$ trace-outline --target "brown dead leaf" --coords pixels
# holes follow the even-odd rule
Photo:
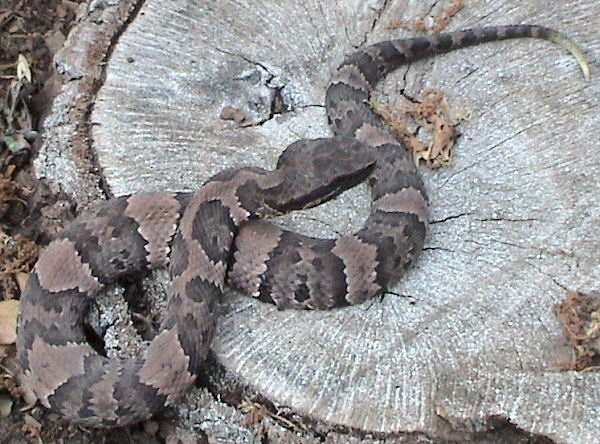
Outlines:
[[[221,111],[220,118],[224,120],[233,120],[239,124],[245,121],[246,117],[240,109],[231,106],[227,106]]]
[[[245,397],[237,408],[246,415],[244,419],[244,425],[249,426],[259,423],[266,417],[270,417],[270,418],[284,427],[297,432],[306,432],[307,428],[303,424],[295,423],[278,413],[271,412],[268,407],[263,404],[253,401]]]
[[[13,201],[18,198],[18,193],[19,189],[16,183],[9,179],[3,178],[0,177],[0,218],[8,211],[9,207],[9,203]]]
[[[5,178],[10,179],[11,179],[16,169],[16,165],[12,164],[11,164],[7,166],[4,173]]]
[[[28,414],[24,414],[24,423],[21,429],[23,432],[31,437],[39,437],[41,430],[41,424],[32,416]]]
[[[452,0],[451,5],[447,7],[442,9],[438,16],[434,18],[435,24],[432,30],[433,33],[439,33],[445,29],[452,18],[462,7],[462,0]]]
[[[14,345],[7,346],[5,345],[0,345],[0,361],[1,365],[0,380],[0,392],[6,392],[14,399],[21,399],[27,404],[19,410],[24,411],[33,407],[37,401],[37,397],[27,384],[26,379],[20,366],[15,356],[16,351]]]
[[[450,109],[443,92],[429,88],[421,94],[421,101],[407,101],[400,109],[372,102],[373,111],[381,117],[390,126],[398,140],[404,145],[408,152],[412,154],[415,164],[419,164],[421,160],[425,161],[427,167],[433,169],[448,165],[452,159],[452,149],[456,142],[459,134],[455,127],[464,117],[460,117]],[[418,128],[424,128],[431,134],[430,141],[426,142],[417,138]]]
[[[427,33],[429,29],[426,24],[423,18],[418,18],[413,21],[414,28],[422,33]]]
[[[594,292],[587,294],[569,291],[564,301],[553,306],[553,312],[563,328],[563,331],[573,350],[573,360],[567,364],[567,369],[582,370],[600,364],[600,293]]]
[[[0,301],[0,344],[5,345],[13,344],[16,340],[16,334],[17,318],[19,310],[19,300],[8,300]]]
[[[386,25],[386,29],[394,30],[395,29],[403,27],[403,28],[407,26],[406,25],[405,22],[401,19],[393,19]]]
[[[433,123],[433,138],[429,146],[427,160],[432,164],[427,166],[432,169],[448,165],[452,159],[452,148],[456,142],[458,134],[457,130],[436,114],[432,115]]]
[[[21,293],[23,282],[26,278],[23,273],[28,275],[35,263],[39,255],[40,247],[36,244],[20,235],[10,236],[0,230],[0,294],[6,299],[16,299]]]
[[[445,29],[452,18],[463,7],[463,0],[452,0],[450,5],[442,9],[436,14],[432,16],[415,18],[412,22],[406,22],[401,19],[392,19],[385,28],[389,29],[405,28],[409,31],[423,34],[440,33]]]
[[[24,22],[23,18],[13,15],[9,20],[8,28],[7,29],[10,34],[13,34],[18,32],[21,31],[23,26]]]
[[[17,384],[14,379],[14,375],[5,367],[6,374],[0,375],[0,388],[7,392],[14,399],[21,397],[23,392]],[[14,360],[11,362],[14,363]]]
[[[8,22],[12,17],[15,14],[10,10],[0,10],[0,29],[3,29]]]
[[[265,405],[254,402],[246,398],[242,402],[238,408],[245,414],[244,421],[244,425],[249,426],[261,422],[265,417],[269,416],[270,413],[268,409]]]

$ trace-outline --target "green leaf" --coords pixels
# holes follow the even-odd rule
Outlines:
[[[11,136],[5,136],[4,135],[3,140],[5,142],[11,152],[12,151],[13,153],[17,153],[20,151],[24,148],[16,139]]]

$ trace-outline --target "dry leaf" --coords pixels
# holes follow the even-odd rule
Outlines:
[[[449,7],[443,8],[439,15],[435,19],[435,25],[432,30],[435,33],[439,33],[446,28],[451,19],[462,7],[462,0],[453,0],[451,5]]]
[[[5,25],[11,18],[14,14],[11,10],[4,10],[0,11],[0,28],[3,28]]]
[[[21,293],[23,292],[26,286],[26,283],[28,279],[29,275],[29,273],[23,272],[17,272],[15,275],[18,286]]]
[[[393,19],[386,25],[386,29],[394,30],[395,29],[405,26],[405,24],[403,20],[398,18],[397,19]]]
[[[8,393],[4,392],[0,392],[0,418],[5,418],[9,416],[11,412],[13,403],[14,402],[12,398]]]
[[[12,34],[21,31],[24,21],[21,17],[18,17],[13,15],[11,20],[10,20],[8,28],[8,32]]]
[[[29,63],[24,55],[20,54],[19,53],[17,63],[17,78],[20,82],[25,78],[30,84],[32,81],[32,77]]]
[[[6,299],[15,299],[21,294],[26,276],[31,271],[38,257],[40,248],[37,244],[17,234],[13,238],[0,230],[0,293]],[[20,202],[26,205],[17,195],[18,190],[13,189],[14,183],[0,178],[0,216],[10,209],[12,202]]]
[[[32,437],[39,436],[41,429],[41,424],[34,418],[31,415],[27,414],[24,417],[24,423],[20,430]]]
[[[244,420],[244,424],[246,426],[258,423],[270,414],[269,410],[265,405],[252,401],[247,398],[244,398],[238,407],[245,415]]]
[[[12,164],[11,164],[7,166],[4,173],[4,177],[8,179],[11,179],[15,170],[16,170],[16,165]]]
[[[447,103],[443,92],[428,87],[421,95],[421,102],[411,100],[399,109],[376,103],[372,104],[373,111],[381,117],[390,126],[398,140],[404,145],[408,152],[412,154],[415,164],[419,164],[421,160],[425,161],[427,167],[433,169],[448,165],[452,159],[452,154],[451,150],[455,144],[459,134],[455,127],[464,116],[452,111]],[[429,142],[423,142],[417,138],[418,126],[431,132],[431,138]]]
[[[463,0],[452,0],[449,6],[441,9],[436,15],[429,15],[417,18],[410,22],[406,22],[401,19],[392,19],[387,26],[388,29],[395,29],[401,27],[410,31],[423,34],[439,33],[445,29],[453,16],[457,14],[463,6]]]
[[[221,111],[220,118],[224,120],[233,120],[238,124],[243,122],[246,118],[242,111],[239,109],[231,106],[227,106]]]
[[[452,152],[451,150],[456,141],[458,132],[454,127],[450,125],[436,114],[432,115],[433,123],[433,139],[429,145],[429,155],[428,157],[432,164],[429,168],[436,168],[448,165],[452,159]]]
[[[588,294],[570,291],[564,301],[553,306],[553,312],[562,326],[565,335],[573,349],[573,360],[566,365],[567,369],[580,370],[597,366],[600,362],[600,293],[592,292]]]
[[[19,301],[15,300],[6,300],[0,302],[0,344],[6,345],[13,344],[16,340],[16,333],[17,319],[19,308]]]

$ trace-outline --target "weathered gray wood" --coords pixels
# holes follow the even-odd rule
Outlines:
[[[486,24],[535,23],[553,26],[575,39],[586,51],[593,66],[593,81],[585,83],[569,54],[548,42],[512,41],[464,50],[402,68],[383,82],[378,99],[398,104],[401,94],[416,98],[426,86],[444,90],[453,108],[468,112],[453,164],[447,169],[423,172],[432,204],[432,225],[425,252],[416,267],[392,290],[411,298],[390,296],[352,308],[321,313],[282,311],[231,293],[227,296],[213,348],[219,363],[240,383],[248,385],[273,402],[328,427],[386,434],[421,433],[434,437],[449,437],[448,421],[455,430],[482,431],[491,429],[499,418],[524,430],[563,442],[593,442],[600,427],[598,373],[561,372],[561,363],[570,360],[570,351],[550,308],[564,297],[566,289],[587,291],[599,288],[600,161],[594,153],[598,150],[600,85],[597,59],[600,46],[600,4],[595,0],[571,2],[490,2],[473,0],[450,21],[449,30]],[[324,115],[324,93],[331,69],[356,47],[409,33],[385,28],[392,19],[411,20],[448,5],[430,1],[210,1],[147,1],[116,43],[90,117],[94,151],[109,189],[116,195],[151,189],[192,189],[223,167],[247,164],[271,166],[285,145],[299,138],[330,135]],[[284,219],[283,224],[307,233],[331,236],[360,226],[370,203],[360,189],[318,209]],[[74,155],[59,146],[37,165],[42,175],[59,176],[51,166]],[[224,106],[239,107],[248,117],[247,128],[218,118]],[[290,112],[271,116],[271,103],[278,87]],[[67,186],[79,202],[87,202],[89,190]]]

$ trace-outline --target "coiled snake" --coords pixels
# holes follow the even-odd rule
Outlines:
[[[252,167],[223,171],[212,178],[195,193],[143,193],[109,200],[94,211],[80,215],[43,252],[22,294],[17,343],[18,356],[27,380],[43,404],[72,421],[93,426],[116,426],[141,421],[176,401],[194,384],[208,350],[215,327],[215,307],[226,281],[250,295],[285,308],[325,309],[359,303],[386,290],[418,257],[424,242],[428,221],[427,196],[411,157],[374,116],[368,104],[369,91],[381,78],[398,66],[428,56],[484,42],[522,37],[535,37],[554,41],[572,52],[589,78],[589,70],[580,51],[569,40],[549,28],[521,25],[485,28],[379,43],[349,56],[336,71],[326,93],[327,114],[336,138],[297,141],[284,151],[274,171]],[[109,359],[95,351],[87,342],[82,320],[97,292],[119,277],[152,268],[169,266],[171,278],[168,305],[160,331],[143,353],[132,359]],[[364,180],[370,185],[373,202],[369,216],[362,230],[335,240],[316,239],[283,230],[261,219],[321,203]]]

